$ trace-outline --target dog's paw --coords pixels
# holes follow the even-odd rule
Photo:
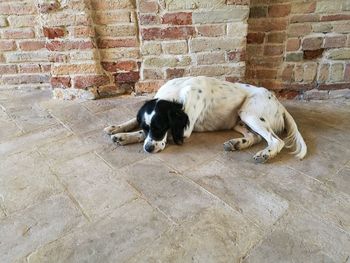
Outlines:
[[[108,134],[108,135],[112,135],[114,130],[115,130],[116,126],[109,126],[105,128],[104,127],[104,132]]]
[[[226,151],[233,151],[240,150],[240,141],[238,140],[233,139],[228,141],[223,144],[225,152]]]
[[[253,159],[254,159],[256,163],[265,163],[270,157],[271,156],[267,153],[266,152],[264,149],[263,151],[261,151],[254,155]]]
[[[117,144],[122,146],[128,144],[127,139],[127,135],[125,134],[113,134],[115,135],[111,135],[111,138],[113,142],[117,143]]]

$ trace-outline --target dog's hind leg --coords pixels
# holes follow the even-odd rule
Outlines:
[[[144,141],[146,136],[143,130],[138,131],[125,133],[119,133],[112,135],[111,134],[111,139],[119,145],[125,145],[130,144],[143,142]]]
[[[119,125],[115,125],[109,126],[104,129],[105,132],[110,135],[118,133],[127,132],[131,131],[137,128],[138,127],[138,123],[136,118],[134,118],[130,120]]]
[[[249,129],[246,125],[246,124],[241,121],[239,121],[233,129],[238,132],[241,133],[244,137],[242,138],[238,138],[232,139],[224,143],[224,147],[225,151],[230,151],[241,150],[249,147],[255,144],[260,142],[262,138],[261,137],[260,135],[256,134]]]
[[[255,161],[261,163],[265,162],[269,159],[274,157],[281,151],[284,146],[284,141],[279,138],[274,132],[270,126],[266,123],[265,119],[256,117],[256,116],[245,114],[243,112],[240,116],[243,121],[255,132],[263,137],[268,143],[268,147],[257,153],[254,156]]]

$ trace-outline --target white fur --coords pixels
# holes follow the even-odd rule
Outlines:
[[[294,153],[300,160],[306,155],[307,149],[305,142],[299,132],[293,119],[284,107],[271,92],[264,88],[259,88],[251,85],[238,83],[232,83],[208,77],[201,76],[197,77],[188,77],[171,80],[161,87],[155,96],[155,98],[179,102],[183,104],[185,113],[189,116],[190,124],[185,131],[185,137],[189,137],[193,131],[197,132],[230,129],[235,128],[238,117],[256,133],[260,135],[267,141],[268,147],[262,151],[256,154],[254,158],[259,162],[263,162],[270,158],[274,157],[285,145],[284,141],[279,138],[276,134],[282,132],[286,126],[288,130],[287,147],[295,147]],[[249,143],[255,143],[259,141],[256,137],[251,137]],[[263,122],[260,118],[264,118]]]
[[[225,150],[234,150],[243,149],[261,141],[262,138],[266,140],[268,146],[253,157],[257,162],[264,162],[278,154],[284,146],[289,148],[294,147],[295,151],[293,152],[300,160],[306,155],[307,149],[306,145],[292,117],[272,93],[265,88],[261,88],[246,84],[237,83],[233,83],[209,77],[200,76],[198,77],[187,77],[175,79],[169,81],[159,89],[154,98],[165,100],[178,102],[182,104],[184,112],[188,115],[190,124],[186,129],[184,133],[184,137],[189,137],[193,132],[212,131],[228,129],[234,129],[243,134],[244,138],[238,138],[227,141],[224,145]],[[164,140],[157,142],[155,152],[164,149],[167,135]],[[285,142],[275,135],[281,132],[286,128],[288,134]],[[154,113],[146,114],[146,123],[150,123]],[[106,131],[116,131],[115,126],[110,126],[115,128],[106,127]],[[147,136],[145,143],[153,143]],[[240,118],[242,122],[236,122]]]

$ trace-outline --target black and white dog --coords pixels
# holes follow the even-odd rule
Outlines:
[[[112,140],[122,145],[144,141],[144,151],[151,153],[157,153],[165,148],[168,136],[171,135],[175,144],[180,144],[194,132],[215,131],[219,130],[232,129],[241,133],[244,137],[232,139],[224,143],[224,150],[229,151],[240,150],[258,143],[263,137],[267,142],[268,146],[253,157],[258,162],[264,162],[278,154],[283,147],[295,148],[294,153],[300,160],[306,155],[307,147],[292,117],[272,93],[264,88],[259,88],[248,84],[232,83],[208,77],[201,76],[199,77],[185,77],[171,80],[160,88],[153,99],[145,103],[139,111],[136,118],[117,126],[108,126],[104,131],[111,135]],[[276,135],[284,130],[288,132],[284,142]],[[130,132],[138,127],[143,130]]]

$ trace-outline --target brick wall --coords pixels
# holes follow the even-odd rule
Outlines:
[[[233,0],[229,1],[221,0],[208,0],[198,1],[180,0],[176,1],[168,0],[157,1],[149,0],[138,0],[138,9],[142,59],[140,81],[137,86],[138,91],[149,91],[157,89],[166,80],[183,76],[194,76],[203,75],[214,76],[230,80],[243,80],[245,68],[245,53],[247,26],[247,20],[249,11],[248,0]]]
[[[349,93],[350,81],[350,4],[348,0],[321,1],[310,0],[306,1],[296,0],[282,1],[252,0],[247,41],[247,68],[246,77],[249,82],[265,86],[271,89],[275,89],[283,95],[291,97],[301,94],[305,98],[326,98],[330,96]]]
[[[91,98],[122,93],[154,91],[168,79],[182,76],[209,75],[232,81],[241,80],[273,89],[285,96],[293,97],[301,93],[307,98],[311,96],[328,97],[332,94],[345,94],[350,85],[350,5],[348,0],[203,0],[0,0],[0,88],[27,87],[54,87],[54,96],[69,99],[78,97]]]

